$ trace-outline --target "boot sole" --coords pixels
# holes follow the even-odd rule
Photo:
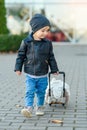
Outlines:
[[[45,113],[40,113],[36,112],[36,115],[39,116],[43,116],[44,114]]]

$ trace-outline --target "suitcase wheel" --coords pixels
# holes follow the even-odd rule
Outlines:
[[[66,109],[66,106],[63,102],[62,106]]]
[[[51,103],[48,105],[51,106]]]

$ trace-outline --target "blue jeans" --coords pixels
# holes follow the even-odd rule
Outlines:
[[[33,107],[35,94],[36,92],[37,98],[37,106],[41,106],[44,105],[45,91],[47,87],[48,83],[47,81],[47,77],[39,78],[31,78],[30,76],[26,75],[26,89],[25,102],[25,106],[28,106]]]

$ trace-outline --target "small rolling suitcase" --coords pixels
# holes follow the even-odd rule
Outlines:
[[[50,71],[49,75],[48,80],[49,78],[48,84],[48,88],[49,102],[50,107],[52,104],[61,104],[65,107],[66,102],[65,89],[65,72],[60,71],[59,74],[60,76],[60,73],[63,77],[63,86],[62,89],[63,89],[62,93],[63,91],[61,99],[59,102],[56,98],[56,101],[53,101],[51,97],[51,82],[50,84],[51,79],[51,75],[52,73]]]

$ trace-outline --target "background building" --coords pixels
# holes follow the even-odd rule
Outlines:
[[[49,0],[29,0],[23,1],[25,0],[4,0],[6,1],[7,17],[7,24],[8,28],[12,34],[15,34],[26,33],[32,30],[30,29],[29,24],[29,20],[32,16],[33,14],[37,13],[41,13],[47,16],[51,22],[52,25],[51,32],[52,33],[47,36],[51,38],[57,36],[51,40],[58,41],[68,41],[72,43],[75,42],[82,42],[83,40],[84,44],[87,40],[87,24],[86,26],[87,20],[87,1],[85,0],[53,0],[55,1]]]

